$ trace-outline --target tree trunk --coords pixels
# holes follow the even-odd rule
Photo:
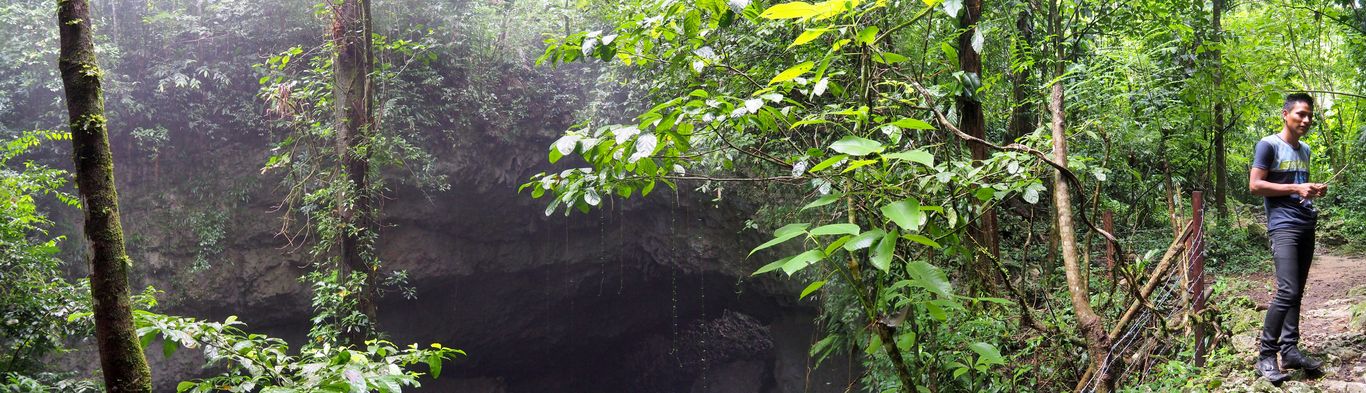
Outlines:
[[[151,376],[133,324],[128,276],[131,260],[126,253],[119,216],[112,153],[110,148],[100,78],[101,72],[96,61],[89,5],[85,0],[58,0],[58,18],[60,34],[60,50],[58,63],[64,86],[69,117],[76,174],[76,182],[85,210],[84,233],[91,246],[90,277],[96,340],[107,392],[151,392]]]
[[[977,206],[981,211],[981,216],[972,226],[970,232],[977,246],[984,248],[985,253],[974,253],[974,270],[977,277],[972,281],[976,293],[989,293],[993,286],[997,273],[994,268],[993,260],[999,258],[999,236],[996,211],[977,201]],[[958,58],[963,73],[981,78],[981,58],[973,43],[977,30],[976,26],[980,18],[982,5],[981,0],[966,0],[959,23],[963,30],[958,39]],[[969,135],[986,141],[985,122],[981,103],[976,96],[976,92],[966,91],[955,98],[959,114],[959,128]],[[969,143],[970,153],[974,161],[985,160],[988,156],[987,146],[979,143]]]
[[[1029,84],[1030,69],[1024,69],[1018,70],[1011,68],[1007,74],[1011,84],[1012,105],[1005,142],[1010,143],[1025,135],[1032,133],[1037,125],[1038,121],[1034,106],[1029,98],[1032,93]],[[1017,35],[1014,50],[1017,56],[1024,53],[1034,47],[1032,16],[1028,7],[1021,7],[1016,20]]]
[[[1095,377],[1100,379],[1096,391],[1107,392],[1111,386],[1110,373],[1106,371],[1106,354],[1109,341],[1100,318],[1089,304],[1089,288],[1084,270],[1088,266],[1082,266],[1079,260],[1068,184],[1062,173],[1058,172],[1054,179],[1053,195],[1060,246],[1068,288],[1079,330],[1085,338],[1092,363],[1091,367],[1096,370]],[[1054,160],[1063,167],[1067,166],[1067,146],[1064,104],[1064,63],[1066,58],[1062,46],[1061,36],[1063,32],[1061,18],[1058,7],[1058,0],[1050,1],[1049,16],[1050,33],[1055,57],[1053,71],[1056,79],[1051,88],[1049,104]]]
[[[1214,201],[1218,216],[1220,220],[1227,220],[1228,212],[1226,199],[1228,186],[1227,150],[1225,144],[1225,132],[1224,103],[1222,91],[1223,75],[1221,50],[1216,49],[1212,52],[1214,69],[1213,78],[1215,101],[1213,109],[1213,137],[1214,161],[1216,180],[1215,184]],[[1213,0],[1212,14],[1213,40],[1217,46],[1223,42],[1222,37],[1221,16],[1224,6],[1224,0]]]
[[[365,275],[364,286],[358,294],[358,311],[367,317],[368,325],[344,332],[350,344],[361,345],[377,325],[377,309],[378,281],[377,266],[373,261],[373,239],[377,234],[368,183],[369,161],[369,149],[365,147],[373,130],[373,84],[370,75],[373,69],[372,36],[369,0],[344,0],[335,10],[332,31],[334,50],[334,99],[336,122],[336,152],[340,158],[348,184],[345,188],[353,194],[340,193],[339,198],[339,214],[346,229],[341,233],[341,276],[343,280],[355,271]]]

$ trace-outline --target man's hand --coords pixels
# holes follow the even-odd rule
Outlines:
[[[1313,199],[1326,195],[1327,189],[1327,185],[1322,183],[1305,183],[1296,185],[1295,190],[1295,194],[1299,195],[1302,199]]]
[[[1309,197],[1316,198],[1325,196],[1328,188],[1327,184],[1321,183],[1310,183],[1311,190],[1313,194]]]

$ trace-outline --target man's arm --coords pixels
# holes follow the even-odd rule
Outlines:
[[[1255,195],[1266,197],[1271,197],[1291,195],[1298,195],[1302,198],[1310,199],[1320,197],[1326,194],[1327,185],[1318,183],[1286,184],[1275,183],[1265,180],[1269,170],[1261,168],[1253,167],[1250,172],[1249,183],[1249,192]]]

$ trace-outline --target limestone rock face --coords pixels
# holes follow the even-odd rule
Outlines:
[[[842,391],[857,376],[843,359],[829,359],[840,371],[807,370],[815,304],[795,301],[803,283],[772,277],[751,278],[749,274],[768,260],[746,258],[747,250],[765,239],[755,231],[742,229],[751,209],[743,201],[696,195],[686,183],[676,192],[664,188],[645,198],[605,201],[602,207],[587,214],[545,216],[545,202],[517,192],[517,186],[534,173],[553,169],[544,160],[545,150],[571,118],[565,113],[546,111],[523,121],[525,138],[505,138],[492,129],[460,130],[434,144],[435,165],[451,181],[449,191],[425,190],[395,182],[383,199],[383,224],[378,249],[386,270],[405,272],[415,299],[390,290],[379,303],[380,326],[394,343],[440,343],[467,351],[470,356],[447,367],[440,380],[424,381],[423,391],[500,392],[759,392]],[[284,191],[272,176],[260,176],[258,157],[267,156],[268,140],[244,137],[224,144],[205,160],[159,161],[157,175],[125,178],[120,188],[135,266],[134,286],[152,285],[164,291],[162,312],[218,320],[234,314],[249,324],[247,329],[299,342],[309,328],[309,291],[297,279],[307,270],[309,239],[282,237],[279,204]],[[200,359],[185,349],[169,360],[149,350],[159,391],[170,391],[176,382],[204,373]],[[138,175],[152,171],[134,159],[119,170]]]

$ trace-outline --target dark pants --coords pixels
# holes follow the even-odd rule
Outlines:
[[[1269,304],[1261,337],[1260,356],[1271,357],[1282,351],[1289,350],[1297,345],[1299,337],[1300,306],[1314,250],[1315,230],[1313,226],[1293,228],[1283,228],[1274,230],[1269,233],[1272,255],[1275,263],[1276,289],[1275,295]]]

